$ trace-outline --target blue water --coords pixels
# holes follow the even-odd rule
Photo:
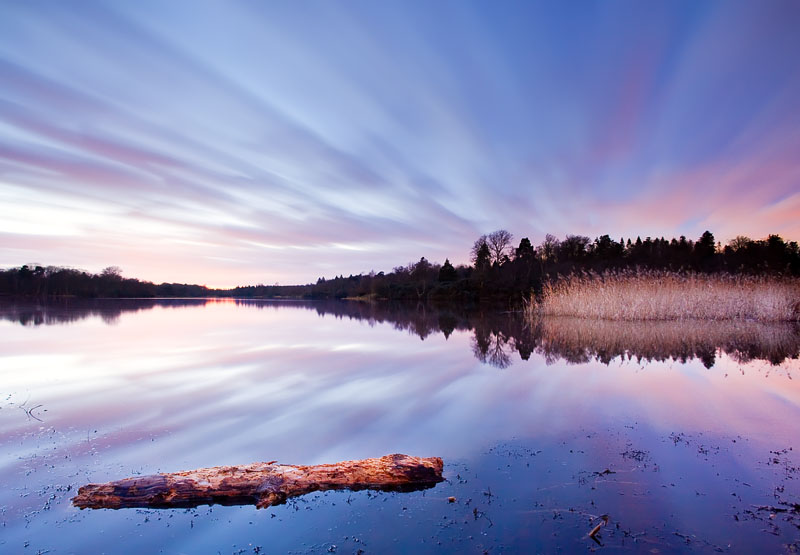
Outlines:
[[[791,505],[799,501],[800,384],[796,329],[744,331],[771,344],[732,348],[718,337],[743,332],[724,328],[685,332],[704,347],[675,347],[674,329],[648,328],[664,341],[665,355],[651,356],[653,337],[618,338],[614,346],[605,346],[595,323],[585,345],[558,326],[543,332],[526,325],[516,313],[329,303],[112,300],[41,305],[5,302],[0,308],[0,549],[9,553],[302,553],[545,552],[582,550],[780,552],[800,547],[800,517]],[[69,503],[79,486],[137,475],[273,460],[289,464],[316,464],[399,453],[444,458],[446,481],[429,490],[406,493],[341,491],[311,494],[261,511],[250,505],[168,509],[78,510]],[[595,541],[587,535],[604,514],[609,520]]]

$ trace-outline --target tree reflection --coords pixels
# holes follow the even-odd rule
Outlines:
[[[520,312],[504,312],[495,309],[384,303],[354,303],[330,301],[307,304],[322,315],[332,314],[339,318],[366,319],[372,322],[388,322],[397,329],[407,331],[423,339],[440,332],[448,339],[454,332],[471,333],[470,346],[475,358],[488,365],[503,369],[512,366],[515,354],[522,360],[528,360],[535,352],[549,364],[562,361],[572,364],[582,364],[595,360],[607,365],[614,360],[659,361],[675,360],[683,363],[696,359],[708,368],[712,368],[721,352],[742,363],[762,359],[774,365],[800,357],[800,327],[795,323],[765,323],[741,321],[673,321],[623,322],[561,318],[545,318],[531,324]],[[258,301],[239,301],[246,304],[269,305]]]
[[[512,338],[506,335],[503,331],[491,329],[479,324],[486,322],[484,321],[476,325],[471,341],[472,351],[475,357],[482,362],[503,369],[512,365],[511,357],[514,347]]]
[[[0,303],[0,319],[18,323],[24,326],[55,325],[69,325],[88,318],[100,318],[106,325],[116,325],[123,313],[149,310],[157,306],[168,307],[203,306],[209,301],[202,299],[89,299],[58,298],[42,300],[5,300]]]
[[[447,340],[455,334],[471,334],[470,347],[475,358],[485,364],[502,369],[512,366],[516,354],[520,360],[529,360],[534,353],[550,364],[561,361],[571,364],[581,364],[593,361],[609,364],[614,360],[661,361],[673,360],[683,362],[698,359],[706,368],[712,368],[722,352],[741,363],[762,359],[774,365],[800,357],[800,326],[796,323],[764,323],[744,321],[659,321],[637,322],[588,320],[569,318],[544,318],[531,323],[519,312],[505,312],[486,307],[438,306],[422,303],[379,303],[336,301],[269,301],[242,299],[225,300],[187,299],[106,299],[94,300],[61,299],[39,302],[6,300],[0,303],[0,318],[27,326],[70,324],[86,318],[100,318],[107,324],[114,325],[123,313],[149,310],[155,307],[188,307],[220,302],[265,310],[301,309],[314,311],[321,316],[366,321],[369,325],[386,324],[424,340],[439,333]]]

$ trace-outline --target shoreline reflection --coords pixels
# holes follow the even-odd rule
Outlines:
[[[521,312],[503,312],[487,307],[461,307],[406,303],[374,303],[339,301],[311,301],[228,299],[59,299],[38,302],[23,300],[0,302],[0,319],[28,326],[73,324],[85,319],[99,318],[109,325],[115,325],[124,313],[162,308],[203,307],[209,304],[229,304],[266,310],[306,309],[316,311],[320,316],[365,321],[370,325],[387,324],[398,330],[417,336],[422,340],[440,333],[447,339],[455,332],[472,333],[471,348],[475,358],[485,364],[502,369],[512,366],[516,354],[522,360],[529,360],[533,353],[543,357],[549,365],[561,360],[571,364],[583,364],[594,360],[608,365],[615,359],[646,361],[662,361],[673,360],[684,363],[697,359],[707,368],[712,368],[722,352],[741,364],[761,359],[775,365],[800,357],[800,326],[796,323],[764,323],[748,321],[651,321],[643,322],[590,320],[554,317],[542,318],[531,325]]]
[[[43,301],[30,300],[0,299],[0,320],[5,320],[25,326],[54,325],[67,325],[91,318],[99,318],[109,325],[115,325],[122,314],[150,310],[157,307],[174,308],[197,306],[201,307],[214,300],[202,299],[90,299],[57,298]]]

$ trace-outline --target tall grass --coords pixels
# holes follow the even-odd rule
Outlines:
[[[527,311],[531,317],[542,315],[615,320],[669,320],[692,319],[717,320],[749,319],[759,321],[800,321],[800,279],[774,276],[756,276],[721,274],[683,274],[659,271],[636,271],[615,273],[574,275],[546,283],[540,300],[532,299]]]

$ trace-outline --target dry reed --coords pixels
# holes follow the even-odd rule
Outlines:
[[[546,283],[540,301],[532,300],[528,311],[530,316],[542,315],[615,320],[675,320],[688,319],[721,320],[746,319],[760,321],[800,321],[800,279],[775,276],[749,276],[745,275],[680,273],[656,271],[638,271],[614,273],[574,275]]]

